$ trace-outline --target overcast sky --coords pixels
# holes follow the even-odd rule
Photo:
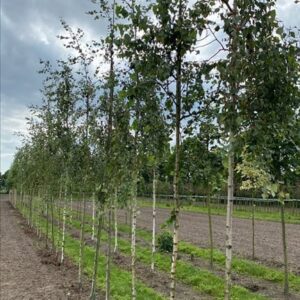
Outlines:
[[[62,32],[60,18],[66,20],[69,25],[82,28],[90,38],[96,38],[105,32],[105,26],[100,22],[93,21],[85,12],[96,8],[90,0],[0,0],[1,4],[1,113],[1,143],[0,147],[1,159],[1,172],[6,171],[12,162],[16,147],[20,146],[20,138],[13,133],[18,132],[26,132],[26,124],[25,117],[30,115],[27,108],[30,104],[38,104],[42,102],[39,90],[41,86],[41,76],[37,74],[40,59],[53,60],[66,56],[66,51],[56,36]],[[300,26],[300,4],[294,4],[294,0],[278,0],[278,17],[288,26]]]

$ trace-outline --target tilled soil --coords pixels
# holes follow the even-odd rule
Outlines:
[[[277,222],[263,221],[255,220],[255,251],[257,260],[271,266],[282,266],[283,256],[281,234],[281,223]],[[190,242],[200,247],[209,247],[208,226],[208,217],[204,214],[189,212],[180,212],[180,217],[179,221],[180,225],[180,239]],[[238,256],[249,258],[252,256],[252,220],[235,218],[233,220],[233,253]],[[300,225],[292,224],[286,224],[286,230],[288,251],[289,269],[296,274],[300,274]],[[212,216],[214,246],[221,250],[225,249],[225,222],[226,220],[224,216],[214,216]],[[152,208],[148,207],[142,207],[139,211],[137,226],[148,230],[152,230]],[[161,208],[157,210],[157,229],[160,230],[161,226],[170,216],[170,210]],[[121,221],[125,222],[125,212],[120,212]]]
[[[1,195],[0,202],[0,300],[51,300],[88,299],[88,284],[84,283],[82,291],[79,291],[77,283],[77,270],[71,263],[67,263],[63,266],[59,266],[49,252],[42,250],[38,240],[28,228],[24,220],[16,210],[9,204],[7,195]]]

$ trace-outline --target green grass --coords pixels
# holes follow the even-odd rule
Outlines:
[[[201,292],[206,293],[220,299],[223,297],[224,281],[220,278],[214,275],[210,271],[201,270],[186,262],[178,261],[177,274],[177,278],[183,282],[192,286]],[[283,283],[283,272],[277,270],[272,268],[266,267],[254,262],[243,259],[233,258],[233,270],[239,273],[271,281],[277,283]],[[205,249],[199,248],[189,243],[181,242],[179,246],[181,253],[192,254],[196,257],[208,260],[210,257],[209,249]],[[233,293],[234,299],[265,299],[260,295],[255,295],[244,288],[239,286],[234,286]],[[169,272],[170,264],[170,257],[163,254],[157,253],[156,256],[156,266],[163,271]],[[144,263],[150,265],[151,261],[151,253],[150,248],[141,247],[137,246],[137,258]],[[300,291],[300,277],[293,274],[290,274],[289,280],[291,288],[296,291]],[[130,255],[130,243],[122,239],[119,239],[119,250],[126,255]],[[225,257],[223,253],[217,250],[214,250],[214,262],[223,267],[225,263]],[[145,241],[150,242],[151,240],[151,232],[137,228],[137,236]],[[119,231],[127,233],[130,233],[130,226],[123,224],[119,224]],[[78,229],[80,228],[80,222],[74,217],[71,225]],[[86,232],[91,233],[91,225],[85,226]],[[103,233],[102,238],[103,242],[107,240],[107,235]],[[87,219],[91,221],[93,217],[86,215]]]
[[[264,266],[256,262],[244,259],[233,257],[232,268],[236,273],[254,277],[260,279],[262,279],[276,283],[280,283],[283,284],[284,280],[284,272],[270,267]],[[196,257],[207,260],[210,260],[210,249],[200,248],[188,242],[180,241],[179,246],[179,251],[186,254],[193,255]],[[290,272],[289,276],[289,280],[290,288],[295,291],[300,292],[300,277]],[[220,266],[225,267],[225,256],[220,250],[214,249],[213,253],[214,259],[214,263]],[[137,229],[137,236],[142,239],[150,243],[152,239],[152,233],[142,229]],[[130,233],[130,228],[128,225],[120,224],[118,230],[126,233]]]
[[[184,283],[189,285],[198,291],[212,296],[218,299],[223,299],[224,295],[224,280],[207,270],[203,270],[196,267],[189,263],[178,260],[177,265],[176,277]],[[235,285],[232,289],[232,299],[249,299],[255,300],[266,299],[264,296],[252,293],[245,288]],[[156,267],[160,270],[168,273],[170,271],[171,259],[170,255],[160,253],[156,253],[155,260]],[[151,262],[151,250],[147,248],[139,246],[136,246],[136,253],[138,261],[150,266]],[[129,256],[131,253],[131,246],[130,242],[119,238],[118,241],[119,247],[119,251],[125,255]],[[142,230],[138,229],[136,234],[140,237],[143,236],[148,238],[148,233]],[[78,229],[80,228],[80,222],[72,220],[71,225]],[[88,233],[91,233],[91,227],[88,223],[84,230]],[[107,241],[107,234],[103,233],[101,238],[103,241]],[[118,227],[121,229],[125,229],[127,225],[123,225]],[[87,219],[92,219],[89,215]]]
[[[258,220],[270,221],[279,222],[281,221],[280,216],[280,212],[273,212],[255,211],[255,219]],[[186,205],[182,205],[181,208],[182,211],[197,212],[195,213],[207,214],[208,210],[206,206]],[[239,218],[248,219],[252,218],[251,206],[248,211],[241,210],[235,207],[233,212],[233,216]],[[296,224],[300,224],[300,215],[297,216],[286,211],[285,216],[286,223]],[[211,207],[211,214],[215,215],[226,216],[226,208],[221,208]],[[140,207],[152,207],[152,202],[145,200],[139,200]],[[165,208],[170,209],[170,204],[161,202],[157,202],[157,208]]]
[[[233,257],[232,265],[232,269],[237,273],[251,276],[273,282],[283,284],[284,278],[284,273],[276,269],[264,266],[252,261],[247,260]],[[196,257],[208,260],[210,259],[210,249],[202,249],[195,246],[191,244],[184,242],[180,242],[179,247],[180,251],[187,254],[192,254]],[[289,276],[289,280],[290,288],[296,291],[300,292],[300,277],[294,274],[290,273]],[[225,255],[221,252],[217,250],[214,250],[214,263],[223,267],[225,266]]]
[[[114,300],[131,300],[131,273],[121,269],[115,265],[111,263],[111,295]],[[65,253],[73,262],[77,264],[79,259],[79,250],[80,244],[79,240],[73,238],[67,234],[65,236]],[[148,287],[143,283],[141,281],[137,281],[136,287],[137,289],[137,300],[142,300],[146,299],[153,300],[164,300],[165,298],[154,290]],[[83,262],[83,269],[86,274],[90,277],[92,276],[94,260],[95,250],[93,247],[86,246],[85,248]],[[105,279],[105,258],[102,254],[99,257],[99,262],[97,278],[97,284],[100,289],[104,289]],[[42,219],[39,224],[40,228],[45,235],[46,233],[46,220]],[[61,233],[57,226],[54,226],[55,239],[57,239]],[[27,218],[26,213],[23,208],[22,213]]]
[[[189,263],[178,260],[177,264],[176,277],[183,282],[193,287],[200,292],[208,294],[218,299],[223,299],[224,295],[224,280],[221,278],[206,270],[202,270],[196,267]],[[233,286],[232,291],[232,295],[233,299],[264,299],[266,298],[260,295],[256,295],[250,292],[246,289],[242,287],[238,286]],[[155,259],[156,267],[161,270],[166,272],[170,272],[171,257],[165,254],[157,253]],[[151,261],[151,251],[143,247],[137,246],[137,258],[142,262],[146,264],[150,265]],[[119,247],[120,251],[126,254],[130,254],[130,244],[123,240],[120,240],[120,244]]]

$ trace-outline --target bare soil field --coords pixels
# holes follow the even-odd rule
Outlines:
[[[0,198],[0,300],[35,300],[88,299],[88,286],[85,282],[81,293],[77,284],[77,269],[69,261],[63,266],[59,266],[51,256],[48,251],[43,250],[38,239],[26,224],[21,216],[11,205],[8,201],[7,195],[1,195]]]
[[[282,266],[283,256],[281,236],[281,223],[277,222],[263,221],[255,220],[255,251],[257,260],[262,262],[270,266]],[[179,221],[180,225],[180,239],[192,243],[201,247],[209,247],[208,226],[208,218],[205,214],[189,212],[181,212]],[[247,219],[234,218],[233,223],[233,250],[234,254],[246,258],[250,258],[252,254],[252,221]],[[288,245],[289,270],[300,275],[300,225],[292,224],[286,224],[286,229]],[[225,216],[212,216],[214,245],[221,250],[225,249]],[[140,207],[137,223],[138,227],[143,228],[148,230],[152,230],[152,208],[148,207]],[[157,210],[157,229],[160,230],[161,226],[170,216],[170,210],[161,208]],[[121,221],[125,222],[125,214],[120,212]]]

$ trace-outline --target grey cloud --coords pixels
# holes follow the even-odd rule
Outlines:
[[[89,37],[97,38],[106,31],[106,27],[104,23],[94,21],[91,16],[84,13],[97,7],[88,0],[13,0],[2,0],[1,3],[1,172],[5,171],[9,166],[13,158],[13,154],[16,148],[20,143],[20,139],[14,136],[14,132],[25,129],[25,118],[28,112],[25,108],[31,104],[40,103],[41,97],[39,91],[41,87],[42,79],[37,72],[39,68],[39,59],[54,61],[66,57],[66,53],[61,42],[55,37],[62,32],[62,28],[60,24],[60,17],[73,27],[80,27],[87,33]]]

